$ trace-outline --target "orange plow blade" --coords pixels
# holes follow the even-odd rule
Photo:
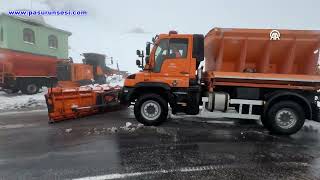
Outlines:
[[[121,87],[96,86],[92,88],[93,87],[87,87],[65,88],[60,88],[60,87],[48,89],[48,92],[45,96],[48,110],[49,122],[51,123],[70,119],[74,119],[91,115],[105,112],[109,109],[115,106],[119,106],[119,95],[121,91]]]

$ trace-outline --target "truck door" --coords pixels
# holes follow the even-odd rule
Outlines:
[[[189,77],[190,63],[190,59],[188,51],[188,38],[175,38],[173,39],[162,39],[159,44],[155,52],[154,61],[153,71],[151,75],[151,81],[164,82],[174,87],[189,87]]]

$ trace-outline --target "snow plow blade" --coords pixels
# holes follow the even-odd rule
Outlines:
[[[103,113],[113,110],[120,107],[119,96],[121,91],[121,87],[97,86],[92,88],[88,86],[89,87],[66,88],[60,88],[60,87],[48,89],[48,92],[45,96],[46,101],[48,110],[49,122],[50,123],[66,120],[79,118],[96,114]]]

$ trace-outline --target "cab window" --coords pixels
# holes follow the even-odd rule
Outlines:
[[[159,72],[161,71],[161,67],[165,59],[183,59],[187,58],[188,50],[188,39],[173,39],[167,40],[169,39],[165,39],[161,40],[155,52],[155,61],[154,72]]]
[[[163,64],[163,62],[166,58],[168,54],[169,46],[169,41],[168,39],[165,39],[161,40],[156,50],[154,59],[155,59],[154,73],[155,72],[160,72],[162,64]]]
[[[188,50],[188,39],[170,39],[169,46],[169,51],[170,53],[168,58],[170,59],[171,58],[175,59],[182,58],[187,58]]]

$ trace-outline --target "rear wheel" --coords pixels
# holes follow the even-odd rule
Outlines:
[[[32,82],[29,82],[25,83],[21,89],[22,93],[25,94],[31,95],[36,94],[38,93],[40,88],[39,87],[37,83]]]
[[[301,129],[304,124],[305,120],[305,114],[303,108],[298,104],[292,101],[284,101],[275,104],[270,108],[267,114],[268,119],[264,121],[266,121],[266,128],[267,128],[272,132],[276,134],[285,135],[289,135],[293,134],[297,132]]]
[[[134,109],[134,113],[137,120],[141,123],[148,126],[154,126],[159,125],[165,121],[166,121],[168,114],[168,105],[167,101],[160,96],[156,94],[147,94],[140,97],[139,98],[135,104]]]

